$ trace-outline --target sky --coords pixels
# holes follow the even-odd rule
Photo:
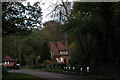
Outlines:
[[[43,17],[42,15],[43,20],[42,18],[42,23],[46,22],[47,21],[52,20],[50,16],[51,15],[48,15],[53,9],[56,3],[57,4],[61,3],[61,2],[61,0],[28,0],[22,3],[25,5],[28,3],[26,2],[30,2],[31,6],[32,5],[35,3],[33,2],[40,1],[40,5],[42,9],[42,13]],[[68,1],[72,2],[72,0],[62,0],[64,1]]]
[[[61,3],[62,0],[28,0],[22,3],[26,5],[28,1],[29,3],[30,1],[31,6],[32,5],[35,3],[33,2],[40,1],[40,5],[42,9],[42,13],[43,17],[42,15],[43,20],[42,18],[42,23],[46,22],[47,21],[52,20],[50,16],[51,15],[46,15],[49,14],[53,9],[55,4],[57,4]],[[97,2],[95,1],[100,2],[109,2],[113,1],[111,2],[118,1],[120,0],[64,0],[62,1],[67,1],[71,2],[75,1],[86,2]]]

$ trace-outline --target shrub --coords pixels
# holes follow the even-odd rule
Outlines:
[[[4,68],[2,68],[2,74],[3,76],[7,76],[8,75],[8,71]]]
[[[40,64],[35,64],[37,65],[33,65],[33,69],[40,69],[44,67]]]
[[[55,68],[55,67],[59,68],[59,67],[63,69],[63,68],[67,66],[66,64],[60,63],[55,63],[47,65],[52,67],[50,68]]]

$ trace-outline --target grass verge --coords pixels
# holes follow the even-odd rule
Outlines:
[[[44,80],[39,78],[38,77],[27,74],[21,73],[9,73],[8,75],[3,77],[2,80]]]

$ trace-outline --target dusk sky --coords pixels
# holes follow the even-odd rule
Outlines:
[[[39,1],[41,2],[40,5],[42,9],[42,13],[43,17],[42,21],[43,23],[47,21],[51,20],[50,15],[46,15],[48,14],[52,11],[56,4],[60,4],[61,2],[61,0],[28,0],[25,2],[24,3],[26,6],[27,2],[30,2],[31,6],[32,4],[33,6],[34,2]],[[62,0],[65,1],[73,1],[71,0]]]

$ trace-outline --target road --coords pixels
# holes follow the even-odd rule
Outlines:
[[[27,69],[22,69],[20,70],[12,70],[8,72],[15,73],[24,73],[28,74],[39,77],[40,78],[42,78],[46,80],[54,80],[52,79],[57,80],[55,79],[60,80],[89,80],[82,77],[72,75],[64,74],[57,73],[51,72],[40,71]]]

